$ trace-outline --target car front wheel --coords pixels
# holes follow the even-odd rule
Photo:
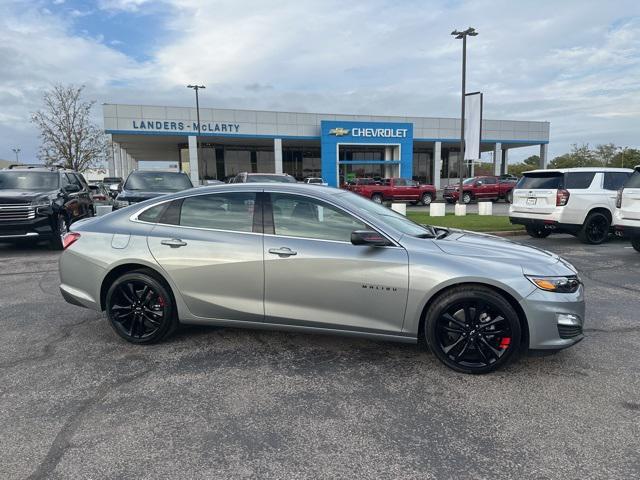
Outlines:
[[[383,202],[383,198],[381,194],[373,194],[371,198],[371,200],[375,202],[380,204]]]
[[[466,192],[465,192],[462,197],[462,201],[464,204],[468,204],[470,203],[472,199],[472,195],[470,193]]]
[[[433,198],[431,194],[430,193],[426,193],[422,195],[421,199],[421,203],[426,206],[430,205],[433,200]]]
[[[69,224],[66,218],[63,214],[59,214],[56,218],[50,242],[51,249],[56,250],[63,250],[63,240],[65,236],[69,230]]]
[[[638,238],[636,238],[632,239],[631,244],[634,249],[639,252],[640,252],[640,237]]]
[[[500,294],[486,287],[478,286],[456,287],[438,296],[427,313],[424,325],[424,336],[429,347],[442,363],[452,369],[463,373],[476,374],[488,373],[504,366],[518,356],[521,338],[520,323],[516,312],[507,300]]]
[[[170,335],[177,326],[177,318],[172,297],[167,287],[153,276],[144,271],[135,271],[123,275],[114,281],[107,292],[106,301],[106,313],[112,327],[119,336],[132,343],[141,344],[148,344],[157,342]]]

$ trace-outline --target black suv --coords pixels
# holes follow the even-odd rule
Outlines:
[[[193,184],[189,178],[185,173],[169,171],[135,171],[131,172],[124,183],[122,190],[115,199],[113,209],[125,208],[129,205],[167,194],[193,188]]]
[[[7,169],[0,170],[0,241],[16,241],[29,239],[49,241],[52,248],[63,249],[63,238],[72,223],[81,218],[94,216],[94,207],[88,184],[82,175],[74,171],[56,168],[17,166],[11,166]]]

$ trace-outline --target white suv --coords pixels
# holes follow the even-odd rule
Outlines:
[[[537,170],[526,172],[513,189],[513,202],[509,208],[510,223],[525,225],[528,234],[536,238],[543,238],[554,232],[574,234],[584,243],[599,244],[605,241],[608,237],[616,205],[617,192],[627,180],[633,171],[632,169],[588,167],[580,168]]]
[[[622,188],[618,192],[616,208],[614,216],[614,225],[616,233],[630,239],[633,247],[640,253],[640,166],[636,166],[634,172]]]

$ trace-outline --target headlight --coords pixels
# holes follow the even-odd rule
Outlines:
[[[52,202],[51,199],[47,198],[41,198],[43,199],[38,199],[31,202],[31,206],[38,207],[46,207],[51,206]]]
[[[115,200],[115,206],[118,208],[122,208],[126,207],[130,205],[130,202],[125,200]]]
[[[527,276],[528,279],[537,287],[543,290],[552,292],[563,293],[573,293],[577,291],[581,283],[580,279],[576,276],[556,276],[552,277],[538,276]]]

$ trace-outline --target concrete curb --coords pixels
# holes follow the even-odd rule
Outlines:
[[[509,237],[526,235],[526,231],[524,230],[509,230],[511,231],[507,231],[485,232],[477,232],[487,234],[503,237]]]

